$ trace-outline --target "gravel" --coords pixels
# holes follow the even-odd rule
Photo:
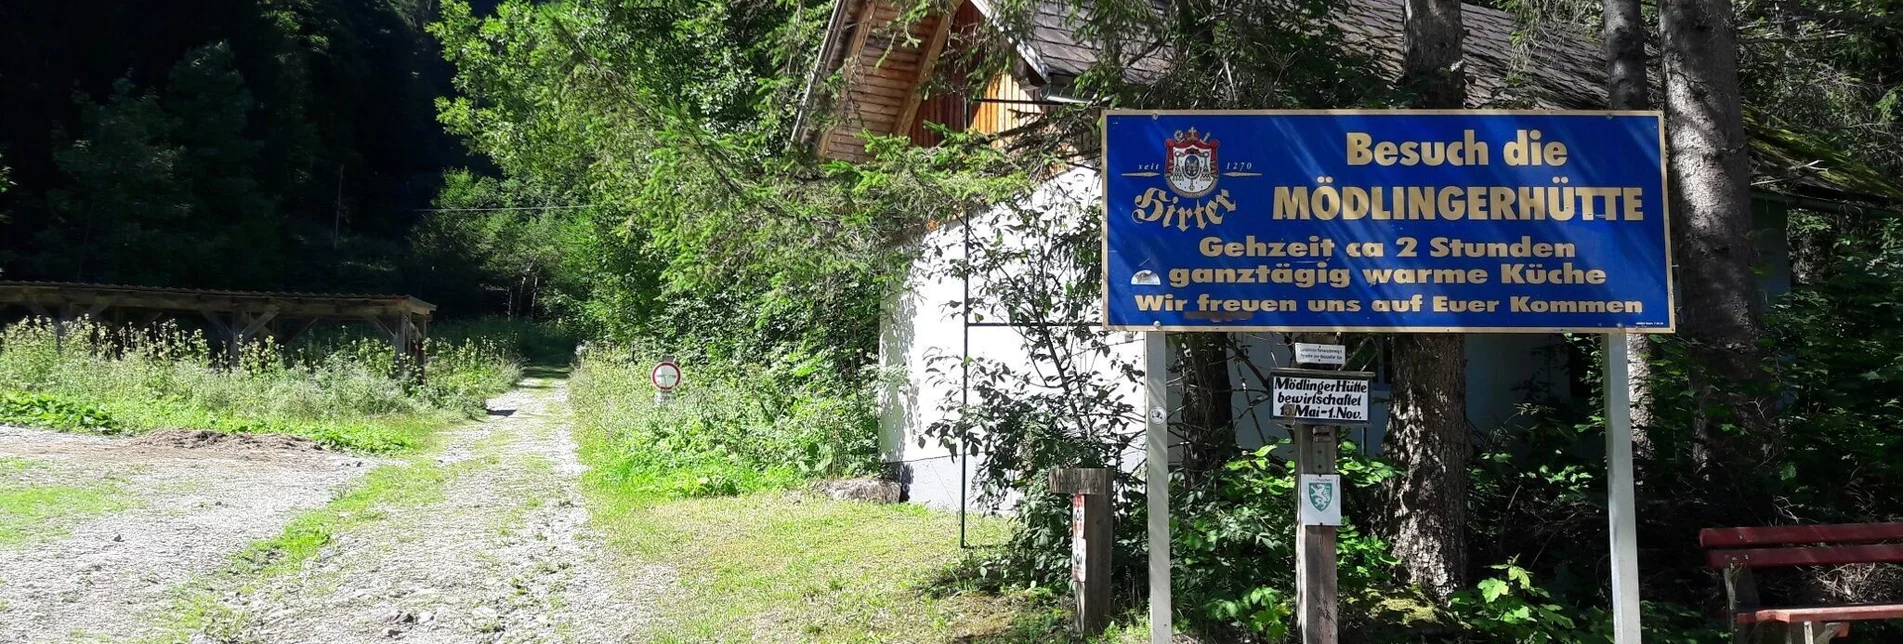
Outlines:
[[[529,380],[522,388],[490,402],[490,420],[449,433],[437,461],[455,470],[441,501],[401,512],[337,538],[298,572],[268,580],[256,591],[227,597],[227,606],[245,619],[245,626],[225,641],[285,643],[380,642],[623,642],[633,640],[647,622],[652,598],[668,584],[672,574],[660,568],[630,569],[608,555],[599,535],[589,528],[578,479],[583,472],[565,421],[565,381]]]
[[[73,485],[114,483],[130,497],[127,509],[80,522],[61,537],[0,548],[0,642],[50,642],[89,637],[125,638],[142,633],[145,622],[170,604],[173,587],[226,564],[230,554],[255,541],[273,536],[297,513],[326,504],[335,492],[365,472],[371,463],[359,457],[297,449],[202,450],[121,439],[0,426],[0,455],[25,459],[40,465],[23,473],[15,483]]]
[[[0,550],[0,642],[116,641],[151,637],[164,627],[182,592],[209,593],[220,616],[212,632],[187,634],[190,644],[409,642],[638,642],[655,600],[675,582],[670,569],[621,562],[590,527],[579,483],[584,471],[566,423],[565,381],[530,379],[510,393],[489,401],[490,417],[444,433],[432,460],[452,473],[439,499],[420,506],[390,507],[382,517],[342,532],[294,571],[267,577],[212,575],[247,545],[276,536],[298,513],[322,506],[380,461],[329,452],[297,440],[243,440],[183,430],[129,440],[0,427],[0,456],[21,456],[41,466],[20,469],[15,478],[112,479],[137,498],[131,508],[78,523],[67,536]]]

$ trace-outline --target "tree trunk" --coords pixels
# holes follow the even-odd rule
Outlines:
[[[1229,370],[1226,335],[1221,333],[1181,333],[1183,389],[1183,472],[1192,480],[1226,463],[1238,450],[1233,425],[1233,383]]]
[[[1756,255],[1749,236],[1752,220],[1748,143],[1742,122],[1737,64],[1736,32],[1730,0],[1667,0],[1662,7],[1663,52],[1671,168],[1673,237],[1679,263],[1678,284],[1682,294],[1680,332],[1693,363],[1692,384],[1700,409],[1694,424],[1694,462],[1703,471],[1736,454],[1717,428],[1733,422],[1765,438],[1770,409],[1755,397],[1762,372],[1758,345],[1763,305],[1752,269]]]
[[[1180,333],[1181,365],[1183,380],[1183,455],[1182,470],[1191,482],[1227,462],[1238,451],[1234,428],[1233,383],[1229,370],[1227,333]],[[1210,0],[1171,0],[1176,28],[1189,42],[1206,44],[1214,41],[1214,9]],[[1206,46],[1185,47],[1190,57],[1187,66],[1215,74],[1220,66],[1213,50]],[[1229,102],[1233,96],[1208,96],[1224,107],[1233,107]]]
[[[1646,69],[1645,26],[1638,0],[1604,0],[1603,22],[1608,64],[1608,107],[1615,110],[1643,110],[1649,108],[1649,88]],[[1626,338],[1628,357],[1630,415],[1635,455],[1640,463],[1650,462],[1655,451],[1647,428],[1652,420],[1650,402],[1650,338],[1642,334],[1628,334]]]
[[[1467,584],[1466,520],[1467,468],[1470,437],[1465,415],[1466,379],[1463,336],[1452,334],[1405,334],[1395,337],[1393,356],[1394,386],[1386,451],[1402,471],[1388,485],[1393,550],[1411,580],[1442,602]],[[1466,79],[1460,69],[1462,34],[1460,0],[1406,0],[1406,46],[1402,84],[1416,94],[1418,107],[1448,109],[1464,108]]]

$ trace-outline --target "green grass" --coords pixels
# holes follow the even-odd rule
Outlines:
[[[120,483],[109,479],[92,481],[85,485],[31,483],[20,480],[22,475],[45,466],[26,459],[0,458],[0,547],[10,547],[33,541],[61,536],[73,525],[87,518],[127,508],[132,503],[124,498]]]
[[[1046,642],[1063,629],[1063,615],[1048,594],[999,595],[976,591],[970,584],[947,580],[968,554],[958,546],[958,516],[910,504],[890,505],[838,501],[790,490],[805,479],[797,467],[775,466],[771,458],[727,448],[727,434],[746,436],[742,428],[777,429],[748,408],[760,404],[738,390],[717,396],[683,395],[665,408],[651,404],[644,376],[629,365],[586,359],[570,392],[582,460],[591,467],[584,486],[593,518],[614,551],[639,562],[665,566],[677,575],[656,607],[658,620],[643,642],[892,642],[959,641]],[[1009,520],[975,515],[970,524],[974,543],[999,543],[1013,527]],[[797,439],[778,449],[797,449]]]
[[[914,506],[844,502],[775,490],[734,497],[653,501],[594,486],[590,489],[591,508],[614,547],[644,562],[666,564],[678,575],[668,600],[658,604],[663,622],[651,636],[656,642],[763,642],[786,641],[866,642],[947,640],[1000,633],[1022,618],[1021,612],[1037,609],[1019,599],[944,589],[935,583],[962,554],[957,542],[957,516]],[[1008,529],[1004,521],[979,517],[972,525],[975,539],[996,540]]]

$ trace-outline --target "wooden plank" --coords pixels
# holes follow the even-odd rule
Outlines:
[[[896,113],[889,109],[882,108],[877,110],[861,110],[849,115],[844,125],[849,134],[857,134],[858,130],[854,125],[882,133],[889,132],[892,124],[896,122]]]
[[[865,87],[869,86],[897,90],[901,92],[905,91],[913,85],[908,80],[896,79],[873,75],[862,75],[855,84],[859,87]]]
[[[923,62],[915,83],[906,96],[906,101],[894,128],[895,132],[904,133],[909,131],[916,117],[923,87],[929,82],[934,72],[937,61],[948,38],[951,22],[951,15],[947,14],[939,16],[930,41],[922,57]]]
[[[916,79],[916,72],[912,70],[902,70],[883,68],[863,68],[863,72],[862,77],[869,76],[873,76],[905,83],[914,83]]]
[[[865,4],[860,9],[857,19],[852,42],[848,47],[845,64],[849,66],[857,59],[864,49],[866,40],[871,29],[867,23],[879,2],[875,0],[865,0]],[[831,141],[833,137],[841,128],[835,126],[822,135],[822,140]],[[821,156],[835,156],[828,153],[833,152],[833,145],[829,142],[821,151]],[[846,79],[851,80],[853,75],[848,74]]]
[[[263,313],[255,316],[238,332],[238,337],[241,341],[249,338],[256,334],[260,329],[271,321],[277,317],[277,310],[268,310]]]
[[[1903,522],[1880,523],[1714,528],[1700,530],[1698,543],[1705,548],[1723,548],[1743,546],[1809,544],[1816,543],[1859,543],[1896,540],[1903,540]]]
[[[1882,545],[1859,545],[1816,547],[1770,548],[1727,550],[1715,550],[1707,552],[1707,565],[1713,569],[1721,569],[1731,565],[1754,568],[1818,565],[1837,565],[1857,563],[1903,563],[1903,544],[1886,544]]]
[[[894,96],[861,93],[855,91],[851,97],[854,104],[862,109],[858,111],[867,111],[885,114],[895,117],[900,113],[904,99]]]
[[[856,59],[868,67],[916,69],[920,59],[919,53],[915,50],[900,46],[896,43],[892,43],[887,47],[881,47],[874,45],[868,46]]]
[[[1745,624],[1765,622],[1780,622],[1784,623],[1838,621],[1862,621],[1903,619],[1903,603],[1891,604],[1881,604],[1838,606],[1818,606],[1762,609],[1755,611],[1738,613],[1735,618],[1738,623]]]
[[[902,102],[907,95],[907,88],[895,87],[884,85],[861,84],[850,91],[856,96],[874,96],[889,100]]]

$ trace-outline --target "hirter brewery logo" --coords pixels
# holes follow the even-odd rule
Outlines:
[[[1177,131],[1172,139],[1166,140],[1167,156],[1165,167],[1166,180],[1173,191],[1184,197],[1193,198],[1204,196],[1213,191],[1217,183],[1217,149],[1219,144],[1213,137],[1205,138],[1194,127],[1185,132]]]
[[[1222,225],[1225,215],[1237,211],[1237,204],[1232,200],[1228,189],[1218,189],[1219,179],[1226,177],[1261,177],[1252,161],[1232,161],[1223,166],[1218,159],[1219,142],[1211,135],[1192,127],[1163,137],[1164,153],[1159,161],[1139,162],[1136,166],[1120,173],[1124,178],[1153,180],[1160,177],[1163,185],[1143,186],[1134,198],[1132,216],[1137,222],[1154,223],[1184,231]]]

